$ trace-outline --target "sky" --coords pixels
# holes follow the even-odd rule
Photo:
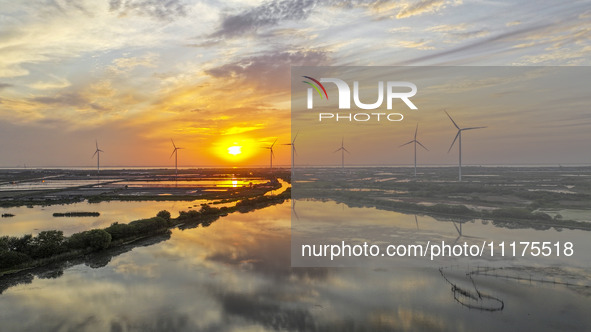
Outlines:
[[[291,125],[290,95],[290,68],[299,66],[591,66],[591,1],[528,1],[408,0],[397,1],[289,0],[255,1],[121,0],[100,1],[94,0],[0,1],[0,167],[91,166],[97,161],[92,158],[97,141],[101,151],[101,166],[174,166],[172,139],[179,148],[179,166],[246,166],[269,165],[269,146],[277,139],[274,164],[289,166]],[[586,113],[588,102],[581,100],[577,109],[561,118],[547,107],[522,113],[539,124],[524,131],[520,125],[525,117],[514,118],[505,111],[503,117],[479,117],[468,109],[454,110],[454,118],[470,125],[487,125],[489,130],[469,133],[473,139],[462,142],[467,164],[591,163],[589,136],[591,121]],[[423,163],[440,164],[453,163],[458,156],[446,151],[456,132],[440,109],[437,117],[430,117],[422,143],[435,152],[422,155]],[[379,152],[410,140],[417,122],[426,118],[412,118],[390,129],[390,136],[370,142]],[[307,163],[339,164],[340,158],[329,153],[340,146],[341,133],[334,133],[322,148],[329,151],[328,157],[316,160],[309,154]],[[386,164],[411,164],[410,152],[395,151],[376,162]],[[363,164],[364,154],[352,153],[351,164]],[[231,146],[240,146],[240,155],[227,153]],[[302,133],[302,142],[318,140]],[[361,142],[351,150],[363,151]],[[305,159],[305,149],[297,152]]]

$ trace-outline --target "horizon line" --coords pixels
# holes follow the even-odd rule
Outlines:
[[[483,163],[481,164],[467,164],[462,166],[467,167],[582,167],[591,166],[591,163],[503,163],[487,164]],[[0,169],[17,169],[21,170],[26,169],[82,169],[95,170],[97,166],[68,166],[64,165],[54,166],[43,166],[39,165],[35,166],[23,165],[25,166],[0,166]],[[268,165],[231,166],[227,165],[191,165],[189,166],[179,166],[180,169],[217,168],[250,168],[269,169]],[[345,165],[345,168],[374,167],[382,167],[405,168],[409,167],[413,168],[415,164],[353,164],[351,165]],[[174,167],[168,166],[132,165],[118,165],[116,166],[101,166],[101,169],[109,168],[114,169],[114,168],[121,169],[127,168],[144,169],[175,169]],[[336,167],[341,168],[341,164],[320,165],[308,164],[296,166],[295,168],[318,168],[322,167],[331,168]],[[416,167],[457,167],[456,164],[449,163],[447,164],[424,164]],[[291,164],[280,164],[272,168],[283,168],[287,169],[291,168]]]

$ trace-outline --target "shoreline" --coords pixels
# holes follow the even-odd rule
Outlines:
[[[144,219],[136,220],[126,224],[121,224],[115,223],[108,227],[103,229],[95,229],[74,234],[66,239],[65,241],[71,240],[72,238],[95,230],[104,231],[111,235],[106,248],[98,249],[100,248],[69,249],[68,251],[47,257],[36,259],[0,270],[0,279],[4,277],[12,275],[53,264],[81,258],[87,255],[99,252],[113,250],[130,244],[157,236],[170,233],[172,229],[177,228],[203,225],[207,226],[220,218],[236,212],[242,213],[246,213],[273,205],[280,204],[286,200],[291,198],[291,188],[288,187],[282,192],[276,195],[262,196],[258,196],[254,198],[246,198],[239,200],[235,206],[218,208],[212,207],[213,203],[207,204],[203,204],[200,211],[191,210],[187,212],[183,211],[180,213],[179,217],[166,220],[158,216],[165,211],[160,211],[157,216],[149,219]],[[166,223],[164,224],[160,223],[156,228],[111,240],[114,233],[109,233],[109,229],[116,225],[128,225],[145,221],[151,221],[157,218]]]

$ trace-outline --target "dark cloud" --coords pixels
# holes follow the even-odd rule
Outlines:
[[[87,109],[89,108],[98,111],[110,111],[110,109],[89,100],[76,92],[63,92],[55,96],[45,96],[35,97],[28,100],[38,103],[44,104],[49,106],[53,106],[72,107],[80,109]]]
[[[284,305],[282,300],[278,298],[278,294],[273,294],[270,290],[267,294],[260,292],[253,296],[249,294],[231,293],[220,294],[221,304],[226,315],[231,316],[238,316],[249,322],[254,322],[273,330],[314,331],[316,324],[315,319],[308,308],[303,307],[299,308],[290,303],[292,305]]]
[[[224,17],[218,30],[213,35],[213,37],[231,37],[253,31],[263,26],[276,25],[283,20],[301,20],[307,18],[311,13],[318,1],[316,0],[276,0],[263,3],[258,6],[244,11],[235,15],[229,15]]]
[[[2,90],[8,88],[15,86],[14,85],[6,83],[0,83],[0,90]]]
[[[329,58],[327,53],[323,51],[313,50],[307,50],[305,51],[276,51],[266,54],[248,57],[221,66],[206,70],[206,73],[216,78],[226,78],[255,84],[259,87],[269,91],[288,91],[290,83],[290,66],[316,66],[329,64]]]
[[[41,13],[46,16],[65,15],[79,15],[81,12],[87,16],[93,16],[91,12],[86,9],[83,2],[78,0],[64,0],[60,1],[54,0],[50,0],[46,1],[39,1],[34,5],[39,7],[36,9]]]
[[[469,31],[461,32],[449,32],[448,35],[456,39],[462,40],[465,39],[475,38],[485,36],[489,34],[490,33],[488,29],[480,29],[478,30]]]
[[[39,103],[48,105],[71,106],[79,106],[86,105],[87,103],[86,99],[81,96],[77,93],[70,92],[66,92],[55,96],[44,96],[32,98],[31,101]]]
[[[383,0],[328,0],[324,1],[316,0],[274,0],[265,2],[258,6],[243,11],[237,14],[231,15],[227,15],[223,18],[219,28],[210,36],[215,38],[226,37],[230,38],[253,32],[262,27],[278,25],[281,21],[288,20],[302,20],[308,18],[315,8],[321,6],[337,6],[347,8],[352,8],[360,6],[373,6],[388,2]]]
[[[420,57],[415,58],[394,64],[395,65],[415,65],[419,63],[436,59],[443,59],[450,56],[460,54],[473,55],[476,53],[482,53],[496,48],[499,53],[501,49],[498,44],[504,43],[508,40],[515,38],[527,36],[529,34],[533,32],[543,31],[544,30],[551,26],[551,24],[541,24],[543,25],[532,26],[514,30],[500,34],[487,38],[478,39],[477,41],[454,48],[452,48],[439,52]]]
[[[132,14],[134,15],[147,16],[166,21],[170,21],[177,17],[186,15],[187,10],[185,4],[179,0],[110,0],[109,4],[111,12],[115,12],[119,14],[119,16],[126,16]]]

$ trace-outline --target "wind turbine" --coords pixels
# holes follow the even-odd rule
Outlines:
[[[178,177],[178,150],[183,149],[182,147],[177,147],[172,139],[171,140],[174,148],[173,151],[170,156],[169,159],[174,155],[175,157],[175,177]]]
[[[426,150],[428,151],[428,149],[424,146],[417,140],[418,124],[418,122],[415,130],[414,139],[406,143],[399,146],[400,147],[402,147],[409,144],[414,143],[414,175],[416,178],[417,172],[417,144],[418,144]]]
[[[100,153],[105,151],[99,149],[98,145],[98,141],[96,140],[95,139],[96,148],[95,152],[92,157],[93,159],[96,154],[97,158],[97,174],[100,174]]]
[[[342,139],[341,147],[333,152],[334,153],[341,151],[342,155],[342,168],[344,168],[344,152],[350,153],[344,146],[344,136]]]
[[[462,173],[461,169],[462,165],[462,131],[469,130],[486,128],[486,126],[474,127],[460,128],[447,112],[448,111],[444,111],[450,119],[455,127],[459,130],[458,131],[448,151],[448,153],[450,152],[453,146],[458,138],[459,136],[459,181],[463,180],[462,179]]]
[[[286,145],[291,146],[291,154],[292,166],[291,164],[292,171],[293,171],[295,164],[295,156],[297,153],[295,146],[295,142],[299,133],[298,131],[291,142],[292,143],[286,143],[282,145]]]
[[[275,144],[277,140],[277,137],[274,142],[268,147],[263,147],[270,150],[270,169],[274,168],[273,167],[272,165],[272,161],[274,156],[273,147]]]

